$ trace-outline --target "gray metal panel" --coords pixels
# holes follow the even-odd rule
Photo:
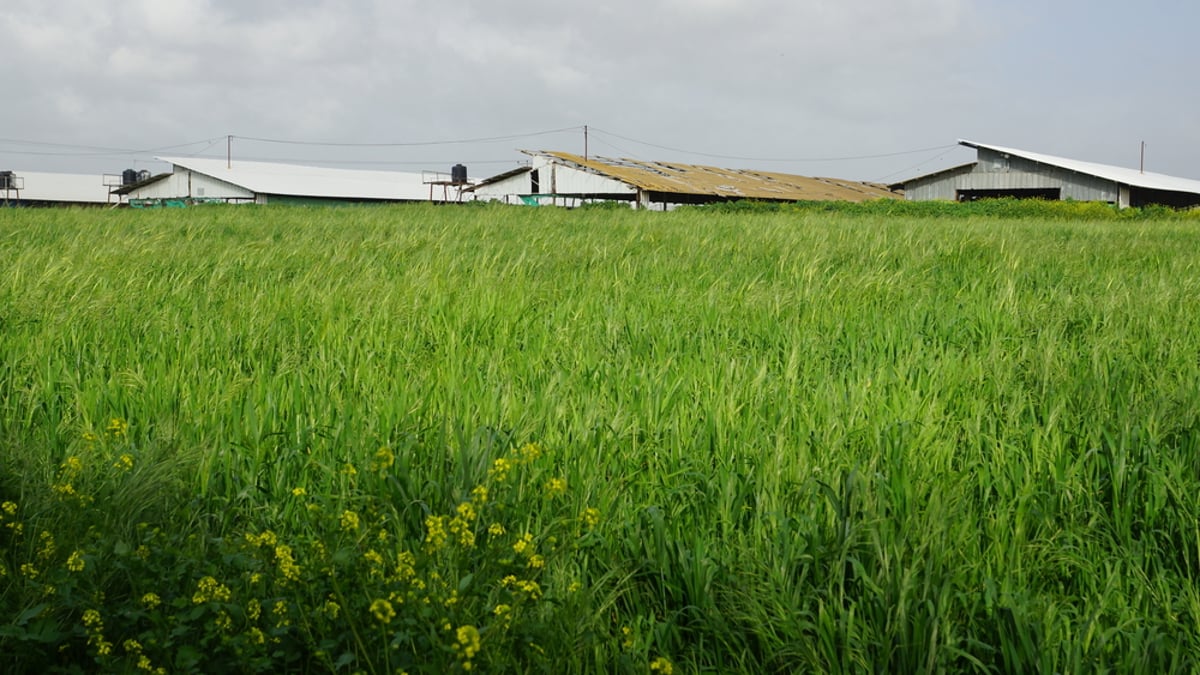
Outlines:
[[[1060,188],[1062,198],[1083,201],[1096,201],[1117,202],[1119,198],[1119,185],[1107,179],[1033,161],[1017,156],[1008,156],[982,148],[979,152],[979,161],[961,171],[953,171],[917,179],[905,185],[905,197],[912,201],[935,200],[955,200],[959,190],[1002,190]]]

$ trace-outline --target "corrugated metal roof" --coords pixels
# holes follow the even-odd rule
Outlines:
[[[418,173],[324,168],[289,164],[233,160],[231,167],[222,159],[160,157],[162,161],[233,184],[258,194],[326,198],[428,201],[430,197],[430,186],[423,183],[423,175]],[[434,191],[434,199],[442,197],[440,189]]]
[[[20,179],[22,188],[19,193],[20,201],[31,201],[57,203],[94,204],[116,203],[120,198],[109,195],[109,188],[103,184],[103,176],[98,174],[75,174],[13,170],[15,176]],[[12,189],[8,194],[9,200],[16,200],[19,192]],[[0,201],[5,196],[0,190]]]
[[[895,199],[900,197],[880,184],[830,178],[797,176],[789,174],[739,169],[727,169],[701,165],[594,157],[585,158],[570,153],[546,151],[534,152],[524,151],[530,155],[554,158],[560,162],[618,180],[645,191],[674,194],[786,201],[819,200],[862,201],[873,199]]]
[[[1055,166],[1075,172],[1094,176],[1139,188],[1200,194],[1200,181],[1149,172],[1143,173],[1138,170],[1070,159],[999,146],[974,142],[960,139],[959,144],[977,149],[981,148],[1016,156],[1044,164]]]

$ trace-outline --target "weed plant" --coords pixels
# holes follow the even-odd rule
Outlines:
[[[1074,204],[1050,215],[971,205],[952,216],[880,206],[689,209],[668,213],[490,207],[223,208],[146,212],[0,210],[0,618],[0,668],[7,672],[1087,672],[1194,672],[1200,668],[1200,245],[1190,215],[1126,215]]]

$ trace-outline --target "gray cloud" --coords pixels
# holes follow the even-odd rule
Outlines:
[[[1196,96],[1182,89],[1184,9],[1141,11],[1115,30],[1103,16],[1126,6],[1070,2],[1050,7],[1028,0],[1002,4],[980,0],[868,0],[854,3],[771,0],[615,0],[577,5],[539,0],[446,3],[200,0],[167,3],[144,0],[104,5],[76,0],[53,0],[26,7],[0,9],[0,44],[9,45],[11,67],[1,71],[0,138],[119,148],[150,148],[232,135],[317,141],[379,143],[489,137],[590,124],[593,152],[743,166],[755,164],[645,146],[610,134],[699,153],[766,158],[848,157],[951,144],[960,136],[1093,160],[1129,164],[1124,150],[1152,131],[1161,171],[1193,175],[1196,134],[1186,112]],[[237,140],[237,151],[257,156],[318,161],[423,162],[518,161],[517,146],[582,151],[582,133],[573,132],[493,143],[387,149],[284,146]],[[850,162],[767,163],[760,168],[874,179],[944,154],[921,171],[971,156],[954,150]],[[134,158],[26,155],[42,148],[0,142],[0,164],[73,170],[113,169]],[[1140,64],[1120,62],[1126,44],[1139,51]]]

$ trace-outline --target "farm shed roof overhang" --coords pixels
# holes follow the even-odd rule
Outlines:
[[[895,199],[900,197],[882,184],[741,169],[728,169],[702,165],[596,157],[585,158],[571,153],[548,151],[522,151],[532,156],[547,158],[556,163],[610,178],[627,184],[639,190],[661,196],[678,195],[691,197],[690,201],[703,201],[705,197],[718,200],[747,199],[782,201],[825,200],[860,201],[875,199]]]
[[[337,169],[278,163],[255,162],[235,160],[231,163],[220,159],[162,157],[158,159],[182,168],[212,177],[261,195],[276,195],[336,199],[408,201],[429,201],[430,189],[419,173]]]

